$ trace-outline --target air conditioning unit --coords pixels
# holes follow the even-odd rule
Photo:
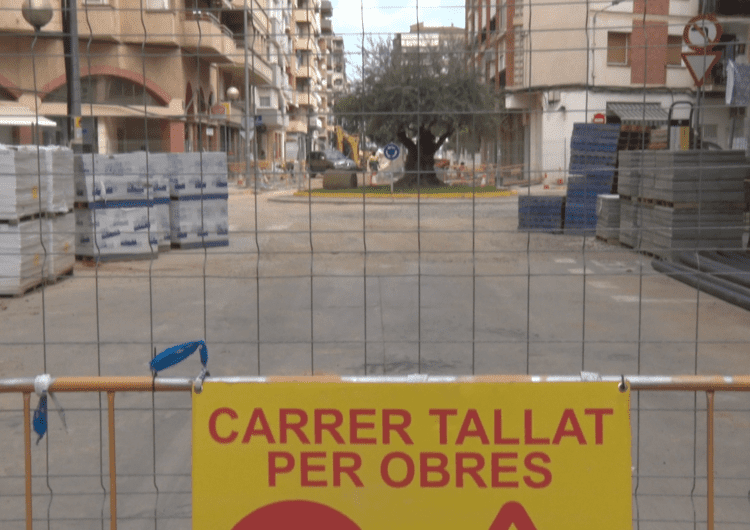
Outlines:
[[[550,104],[559,102],[561,99],[561,95],[560,91],[554,90],[548,92],[548,100]]]

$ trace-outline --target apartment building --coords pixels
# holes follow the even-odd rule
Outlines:
[[[316,115],[322,107],[322,78],[319,68],[320,0],[142,0],[79,0],[77,10],[82,101],[83,150],[104,153],[125,152],[146,148],[157,153],[221,149],[236,157],[280,162],[303,155],[307,133],[322,126]],[[0,0],[0,143],[62,143],[67,115],[67,85],[64,62],[65,46],[60,8],[55,5],[52,20],[37,33],[22,17],[20,2]]]
[[[325,147],[335,146],[335,122],[333,112],[334,107],[339,98],[344,94],[348,88],[346,76],[346,58],[344,54],[344,44],[343,37],[336,36],[333,30],[331,2],[324,0],[321,5],[321,33],[320,46],[321,52],[320,69],[323,77],[322,84],[323,90],[321,94],[323,100],[320,115],[325,137],[323,141]]]
[[[681,117],[697,99],[696,85],[680,56],[688,50],[683,41],[683,28],[692,17],[709,9],[716,12],[725,32],[717,48],[722,50],[722,59],[708,75],[701,98],[703,137],[728,148],[742,144],[742,124],[735,123],[744,111],[727,107],[724,102],[726,64],[730,58],[746,62],[744,46],[748,24],[729,12],[739,4],[722,0],[648,0],[585,2],[566,0],[552,3],[535,1],[523,3],[512,0],[468,0],[466,4],[467,38],[472,51],[472,61],[484,80],[504,92],[505,122],[497,137],[483,142],[483,160],[506,166],[522,166],[528,176],[556,178],[564,174],[569,156],[568,148],[574,122],[602,121],[649,126],[666,126],[670,107],[676,102],[688,102],[675,107],[674,117]]]

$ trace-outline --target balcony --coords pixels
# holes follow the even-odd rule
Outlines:
[[[285,128],[289,123],[288,116],[284,115],[279,109],[272,109],[256,109],[256,124],[260,119],[260,123],[270,128]]]
[[[312,79],[316,83],[321,81],[321,76],[319,71],[316,67],[304,66],[299,66],[296,71],[296,77]]]
[[[324,19],[322,20],[321,21],[321,33],[324,34],[332,34],[333,31],[332,26],[332,21],[329,19]]]
[[[233,57],[238,56],[232,32],[221,24],[213,14],[196,10],[186,12],[184,17],[182,41],[182,47],[187,51],[205,58],[216,63],[228,63],[233,61]]]
[[[121,34],[127,34],[129,30],[123,27],[121,31],[120,20],[122,11],[109,5],[94,5],[84,3],[77,11],[79,38],[88,38],[99,40],[117,41]],[[142,27],[139,21],[139,28],[141,35],[143,32]],[[86,22],[90,22],[91,30],[89,30],[89,23]]]
[[[320,15],[315,13],[311,10],[307,9],[294,9],[294,22],[301,24],[308,24],[312,26],[312,33],[319,34],[321,29],[320,24]]]
[[[299,50],[316,51],[317,48],[314,41],[313,37],[294,37],[294,49]]]
[[[332,3],[328,0],[322,0],[320,6],[320,13],[322,17],[331,17],[333,13],[332,7]]]
[[[289,123],[286,129],[287,133],[296,133],[307,134],[307,124],[306,120],[298,119],[293,119],[289,118]]]
[[[120,29],[117,34],[120,40],[127,43],[141,44],[145,41],[149,44],[168,46],[181,46],[182,18],[178,12],[171,10],[143,10],[143,21],[141,17],[141,12],[137,9],[119,9]],[[79,21],[79,31],[83,37],[87,25]],[[104,30],[95,27],[95,33],[100,33]],[[89,17],[94,12],[90,8]],[[79,10],[79,20],[81,14]]]

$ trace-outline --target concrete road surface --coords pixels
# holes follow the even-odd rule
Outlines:
[[[206,250],[169,251],[154,261],[105,263],[95,267],[78,261],[73,277],[18,298],[0,298],[0,378],[39,375],[148,375],[152,350],[204,337],[209,347],[211,375],[336,374],[474,374],[497,373],[577,374],[583,370],[612,374],[750,374],[750,314],[652,271],[647,257],[585,237],[517,232],[517,198],[465,201],[414,201],[322,202],[288,201],[288,192],[253,195],[249,190],[230,190],[230,247]],[[121,529],[190,528],[190,397],[186,394],[117,394],[118,515]],[[700,393],[633,393],[633,465],[636,472],[634,514],[641,530],[704,527],[705,516],[705,397]],[[108,516],[106,396],[65,394],[59,397],[66,410],[68,433],[51,409],[49,437],[33,448],[35,527],[62,529],[102,529]],[[746,392],[717,394],[717,528],[748,528],[750,477],[750,408]],[[0,528],[25,529],[21,395],[0,395]],[[192,357],[163,375],[196,376],[200,366]]]

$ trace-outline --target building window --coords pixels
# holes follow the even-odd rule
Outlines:
[[[144,95],[144,86],[127,79],[112,76],[100,75],[81,78],[81,103],[88,104],[141,105],[145,105],[167,106],[157,100],[146,90]],[[67,85],[65,84],[50,93],[44,98],[44,102],[56,102],[63,103],[67,101]]]
[[[169,0],[147,0],[146,5],[146,9],[151,10],[170,10],[170,4]]]
[[[259,107],[264,108],[270,108],[271,106],[271,97],[269,96],[260,96],[259,99]]]
[[[682,66],[682,59],[681,55],[682,49],[682,36],[675,36],[669,35],[667,42],[667,65],[674,66]]]
[[[629,48],[630,42],[630,33],[616,32],[608,32],[607,53],[607,63],[614,65],[628,65],[630,60]]]

